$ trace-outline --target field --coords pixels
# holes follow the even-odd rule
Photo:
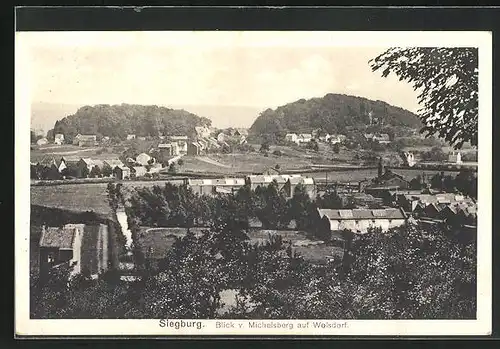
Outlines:
[[[93,211],[98,213],[107,214],[110,212],[106,192],[106,188],[107,184],[103,183],[91,184],[74,184],[51,186],[31,186],[30,195],[31,193],[31,204],[80,211]]]
[[[68,184],[48,186],[31,186],[30,190],[31,200],[31,204],[50,207],[65,208],[69,210],[85,211],[92,210],[98,213],[108,214],[110,209],[108,205],[106,189],[107,189],[107,183],[86,183],[84,184]],[[129,188],[159,185],[163,186],[167,181],[123,181],[125,188]],[[179,181],[172,180],[171,182],[178,184]]]
[[[115,159],[119,157],[119,153],[114,153],[112,147],[107,148],[95,147],[80,147],[73,145],[57,145],[51,144],[49,145],[34,147],[30,152],[30,161],[35,162],[40,160],[47,156],[52,156],[56,158],[63,157],[67,160],[78,160],[83,157],[85,158],[100,159],[100,160],[107,159]]]

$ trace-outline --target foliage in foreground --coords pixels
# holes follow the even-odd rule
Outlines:
[[[431,134],[436,134],[452,146],[460,149],[465,142],[470,142],[472,146],[477,146],[478,140],[478,48],[434,48],[414,47],[412,48],[392,48],[370,61],[373,72],[381,69],[383,78],[393,73],[403,80],[410,82],[415,90],[419,91],[418,102],[424,107],[417,113],[424,124],[422,131]]]
[[[190,233],[178,240],[166,255],[158,270],[144,270],[137,281],[129,283],[121,282],[116,274],[109,272],[97,281],[81,275],[66,283],[67,272],[62,268],[46,282],[32,277],[31,302],[31,316],[37,318],[278,318],[300,319],[305,318],[389,319],[475,319],[476,303],[476,250],[474,242],[457,241],[453,236],[437,232],[429,232],[414,226],[406,226],[384,233],[373,231],[353,240],[343,259],[323,265],[314,265],[295,253],[289,244],[277,237],[262,245],[252,245],[246,240],[243,232],[224,226],[213,226],[198,237]],[[222,305],[219,292],[228,289],[237,289],[239,302],[223,314],[219,311]]]

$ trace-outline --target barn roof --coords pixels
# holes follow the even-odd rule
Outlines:
[[[58,227],[48,227],[43,230],[40,240],[40,247],[55,247],[61,249],[71,249],[77,232],[76,228],[72,227],[66,227],[62,228]]]

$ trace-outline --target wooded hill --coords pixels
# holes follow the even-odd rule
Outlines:
[[[79,108],[75,114],[66,117],[56,122],[54,128],[54,134],[60,133],[64,134],[67,141],[71,141],[74,136],[78,134],[94,134],[101,136],[117,137],[124,140],[128,134],[134,134],[138,136],[156,136],[161,133],[164,135],[192,135],[195,131],[195,126],[211,125],[211,120],[207,118],[198,116],[184,110],[173,109],[151,105],[146,106],[141,105],[120,104],[122,105],[104,105],[86,106]]]
[[[309,132],[319,128],[326,132],[333,133],[343,133],[348,127],[363,129],[371,123],[386,126],[404,126],[414,128],[419,128],[423,125],[415,114],[407,110],[390,105],[382,101],[375,101],[360,97],[338,94],[328,94],[321,98],[303,99],[279,107],[274,110],[268,109],[262,112],[252,125],[250,131],[253,135],[273,134],[291,132]]]

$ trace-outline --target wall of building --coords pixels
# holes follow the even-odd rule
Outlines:
[[[363,233],[367,232],[368,228],[382,228],[382,230],[387,230],[391,228],[400,226],[405,223],[405,219],[391,219],[393,220],[385,219],[364,219],[358,220],[351,219],[347,220],[330,220],[330,228],[332,231],[348,229],[354,231],[354,232],[359,231]]]

